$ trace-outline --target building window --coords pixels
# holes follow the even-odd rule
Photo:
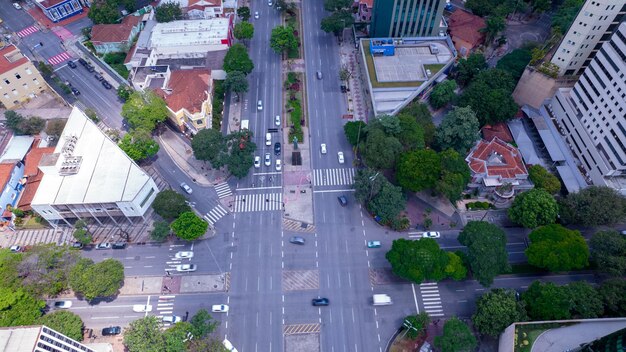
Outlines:
[[[11,83],[10,82],[9,80],[5,78],[4,81],[7,85]]]
[[[39,85],[39,81],[35,78],[34,77],[33,82],[37,85]]]
[[[23,86],[24,89],[28,89],[26,88],[28,87],[26,83],[24,83]]]
[[[14,95],[17,95],[18,93],[16,89],[13,89],[12,91]]]
[[[25,70],[28,75],[31,75],[32,73],[33,72],[29,69],[31,68],[26,68]]]

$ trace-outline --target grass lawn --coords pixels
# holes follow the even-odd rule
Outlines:
[[[376,74],[373,57],[370,54],[370,45],[368,41],[363,41],[363,49],[365,53],[366,63],[367,64],[369,77],[373,88],[387,88],[410,87],[418,87],[424,82],[418,81],[394,82],[378,82],[376,78]]]
[[[298,48],[294,50],[289,50],[287,53],[287,59],[299,59],[303,56],[301,55],[302,45],[302,40],[300,28],[299,23],[300,14],[298,9],[293,10],[294,14],[293,16],[288,13],[285,14],[285,19],[286,25],[293,28],[297,38],[299,42]]]
[[[425,69],[430,70],[432,75],[434,75],[442,69],[445,65],[446,64],[425,64],[424,67]]]
[[[36,221],[36,216],[32,216],[24,219],[26,220],[23,224],[23,225],[18,227],[18,228],[23,229],[42,229],[46,228],[46,226]]]
[[[542,333],[550,329],[555,328],[560,326],[560,324],[529,324],[525,325],[518,325],[515,332],[516,338],[516,342],[514,352],[530,352],[533,344],[537,337]]]

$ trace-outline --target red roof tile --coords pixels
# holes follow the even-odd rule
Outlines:
[[[2,162],[4,163],[0,163],[0,189],[4,189],[4,187],[10,179],[15,163],[13,162]]]
[[[484,139],[490,142],[493,138],[497,137],[503,141],[508,143],[513,141],[513,138],[509,130],[508,126],[504,122],[500,122],[493,125],[485,125],[481,130]]]
[[[221,0],[189,0],[187,6],[188,8],[193,7],[197,7],[195,8],[202,7],[216,7],[221,6],[222,2]]]
[[[43,7],[48,8],[59,4],[67,0],[45,0],[43,1],[39,1],[38,0],[39,4],[43,5]]]
[[[100,24],[92,26],[92,42],[99,43],[118,43],[128,40],[132,30],[140,21],[140,16],[126,16],[120,24]]]
[[[155,91],[162,96],[171,110],[176,112],[184,108],[191,113],[196,113],[201,111],[202,104],[207,98],[207,94],[209,90],[209,82],[211,77],[210,70],[204,69],[193,69],[189,70],[178,70],[172,71],[166,90],[160,88]]]
[[[31,204],[32,201],[40,184],[43,177],[43,173],[39,173],[39,174],[33,177],[29,177],[27,182],[24,187],[17,205],[18,208],[24,211],[28,211],[32,209]]]
[[[479,31],[481,29],[487,27],[484,19],[480,17],[459,9],[458,9],[450,15],[448,22],[450,34],[453,41],[457,38],[472,45],[473,48],[484,42],[485,34]]]
[[[25,158],[25,163],[24,176],[32,176],[37,175],[39,171],[38,166],[41,159],[44,154],[54,153],[54,147],[49,147],[41,148],[37,147],[31,149],[28,153]]]
[[[14,45],[10,45],[0,49],[0,74],[1,74],[14,69],[30,61],[24,56],[21,53]]]
[[[520,175],[527,175],[528,173],[525,165],[522,160],[521,155],[518,149],[496,137],[494,137],[491,141],[481,140],[471,151],[466,159],[470,168],[474,174],[485,174],[488,176],[499,176],[504,179],[513,179]]]
[[[375,0],[359,0],[359,4],[364,4],[368,7],[366,8],[372,8],[373,6],[373,1]]]

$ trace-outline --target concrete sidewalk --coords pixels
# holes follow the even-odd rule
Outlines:
[[[165,132],[161,133],[158,138],[159,143],[170,157],[174,161],[181,171],[188,175],[196,184],[203,186],[212,186],[224,181],[227,176],[226,171],[213,169],[210,164],[195,159],[190,145],[178,134],[166,128]]]

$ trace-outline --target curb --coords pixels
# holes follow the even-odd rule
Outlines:
[[[179,156],[174,156],[170,150],[171,149],[173,149],[169,144],[164,141],[161,135],[158,136],[160,143],[160,144],[173,162],[177,165],[180,171],[181,171],[196,183],[196,184],[207,187],[214,187],[213,183],[208,183],[208,184],[203,181],[199,180],[192,176],[190,174],[187,167],[185,167],[179,163],[177,159],[178,157]]]

